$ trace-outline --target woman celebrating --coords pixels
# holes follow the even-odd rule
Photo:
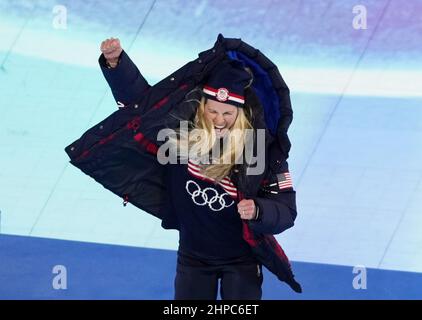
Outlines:
[[[180,233],[175,284],[175,299],[216,299],[219,285],[222,299],[262,299],[262,264],[297,291],[301,292],[300,286],[294,279],[288,259],[273,236],[291,227],[296,216],[295,194],[286,162],[289,144],[286,132],[291,119],[283,119],[280,110],[280,97],[273,85],[278,81],[285,85],[281,78],[271,79],[273,71],[265,73],[261,65],[248,57],[245,50],[226,50],[232,43],[220,35],[215,46],[156,85],[151,88],[121,48],[118,39],[108,39],[101,44],[100,66],[120,107],[119,111],[89,130],[77,141],[66,148],[73,164],[115,193],[124,198],[124,204],[129,202],[160,218],[164,228],[176,228]],[[161,129],[179,127],[181,121],[190,121],[189,131],[180,130],[169,141],[177,152],[179,163],[162,165],[159,157],[163,145],[158,138]],[[263,160],[263,170],[254,174],[246,155],[257,150],[263,150],[257,157],[257,168]],[[264,140],[257,139],[259,129],[264,131]],[[252,143],[246,138],[252,130]]]

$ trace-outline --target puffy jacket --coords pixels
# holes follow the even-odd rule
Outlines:
[[[177,128],[180,119],[190,119],[196,110],[180,107],[186,93],[203,83],[214,67],[224,59],[239,59],[252,70],[254,76],[253,89],[261,102],[262,110],[254,110],[253,128],[265,130],[265,170],[261,174],[250,175],[248,165],[242,165],[233,170],[230,177],[237,187],[239,200],[243,198],[253,199],[261,211],[259,220],[243,220],[243,236],[250,246],[257,259],[280,280],[286,282],[295,292],[302,292],[301,286],[295,281],[288,258],[274,236],[293,226],[297,214],[295,192],[292,186],[287,188],[278,188],[281,176],[289,173],[287,160],[290,147],[287,131],[293,116],[288,88],[275,65],[258,50],[239,39],[228,39],[219,34],[215,45],[210,49],[200,53],[197,59],[189,62],[153,86],[149,85],[124,50],[121,54],[117,68],[107,68],[103,54],[98,58],[101,69],[120,108],[102,121],[89,129],[78,139],[65,148],[72,164],[123,199],[124,206],[129,202],[146,212],[160,218],[164,229],[179,229],[178,221],[168,208],[166,183],[164,167],[157,160],[156,155],[160,142],[156,140],[158,130],[165,128]]]

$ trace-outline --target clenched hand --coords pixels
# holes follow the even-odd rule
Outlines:
[[[116,38],[111,38],[104,40],[101,44],[100,50],[104,55],[105,58],[111,67],[115,67],[118,63],[118,59],[123,49],[122,48],[120,42],[120,40]]]

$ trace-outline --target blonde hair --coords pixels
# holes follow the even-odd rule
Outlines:
[[[251,123],[252,115],[252,108],[246,102],[243,108],[238,108],[236,120],[228,132],[221,140],[216,136],[213,123],[205,117],[205,110],[206,98],[202,95],[200,100],[188,100],[197,104],[196,113],[190,130],[184,131],[176,130],[178,133],[177,141],[172,141],[176,144],[178,155],[188,155],[190,160],[192,160],[199,165],[201,174],[211,178],[218,182],[229,174],[234,165],[243,161],[244,149],[246,141],[246,129],[254,129]],[[217,157],[209,157],[215,155],[217,152]]]

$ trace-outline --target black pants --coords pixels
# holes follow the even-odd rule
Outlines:
[[[239,263],[220,265],[193,265],[185,263],[183,258],[178,257],[175,284],[175,300],[193,300],[197,299],[212,300],[217,300],[218,286],[220,281],[220,295],[222,300],[260,300],[262,296],[262,284],[263,280],[262,271],[262,266],[256,262]]]

